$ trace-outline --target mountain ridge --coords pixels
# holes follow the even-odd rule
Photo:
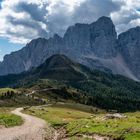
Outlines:
[[[71,59],[88,67],[94,69],[101,70],[107,72],[111,72],[114,74],[120,74],[130,78],[138,81],[140,78],[140,73],[137,67],[134,62],[132,69],[132,65],[129,65],[129,60],[125,59],[125,54],[124,54],[126,50],[119,48],[122,48],[120,44],[123,42],[123,38],[119,38],[123,33],[117,37],[117,33],[116,32],[115,27],[111,19],[107,17],[100,17],[97,21],[90,24],[84,24],[78,23],[73,26],[69,27],[64,35],[64,37],[60,37],[60,36],[56,34],[51,38],[47,39],[41,38],[35,39],[28,43],[24,48],[19,51],[10,54],[4,57],[4,61],[0,63],[0,75],[12,74],[16,73],[20,73],[24,71],[27,71],[33,67],[36,67],[43,63],[46,59],[55,54],[63,54]],[[138,54],[136,59],[140,58],[140,55]],[[140,66],[138,61],[136,65]],[[134,47],[137,48],[135,42]]]
[[[128,111],[132,110],[135,111],[140,108],[140,93],[139,95],[140,87],[140,83],[119,75],[115,75],[95,70],[91,70],[85,66],[71,60],[67,57],[63,55],[58,54],[50,57],[42,64],[38,67],[26,72],[19,74],[13,74],[5,76],[0,76],[0,87],[9,87],[16,88],[24,90],[32,90],[34,89],[39,90],[48,89],[52,89],[51,93],[45,92],[44,96],[50,95],[52,97],[57,97],[54,99],[61,98],[63,101],[63,98],[69,100],[73,100],[79,103],[96,106],[106,109],[113,109],[121,111]]]

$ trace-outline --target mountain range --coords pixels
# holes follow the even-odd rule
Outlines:
[[[63,54],[72,60],[86,66],[92,70],[96,70],[95,69],[109,73],[118,74],[123,75],[134,80],[139,81],[140,79],[140,27],[133,28],[117,36],[116,30],[114,25],[111,19],[107,17],[100,17],[97,21],[90,24],[84,24],[78,23],[73,26],[69,27],[63,37],[56,34],[52,37],[48,39],[42,38],[34,39],[29,43],[22,49],[16,52],[12,52],[11,54],[5,56],[3,61],[0,64],[0,75],[14,74],[18,74],[22,72],[27,71],[33,68],[37,67],[45,62],[47,58],[56,54]]]

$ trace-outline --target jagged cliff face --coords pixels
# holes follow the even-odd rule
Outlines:
[[[61,42],[62,39],[60,37],[56,36],[54,36],[53,40],[51,37],[49,40],[41,38],[33,40],[22,49],[16,52],[11,53],[10,55],[6,55],[4,58],[4,60],[0,65],[0,75],[5,75],[11,73],[20,73],[24,71],[26,71],[33,67],[36,67],[43,63],[46,59],[47,58],[54,54],[59,53],[59,47],[60,49],[62,45]]]
[[[92,50],[98,57],[103,58],[108,58],[116,56],[117,52],[116,51],[116,43],[117,35],[115,29],[115,27],[112,21],[111,20],[111,19],[104,17],[100,18],[97,22],[91,24],[90,29],[90,41]]]
[[[65,47],[69,49],[76,50],[83,54],[88,54],[92,52],[97,56],[103,58],[109,58],[115,56],[116,56],[116,43],[117,35],[115,29],[115,27],[112,22],[110,18],[102,17],[97,21],[89,25],[87,24],[77,24],[74,26],[69,27],[67,31],[64,36],[64,39]]]
[[[73,60],[85,65],[93,69],[98,69],[104,71],[111,72],[115,74],[121,74],[131,78],[137,80],[136,76],[138,76],[139,71],[133,69],[137,69],[137,65],[133,64],[130,65],[129,62],[131,59],[131,63],[135,63],[133,55],[134,55],[140,58],[140,54],[137,51],[138,46],[136,46],[139,42],[138,43],[139,38],[137,37],[137,41],[133,41],[133,36],[131,41],[130,38],[131,34],[131,30],[128,36],[128,43],[127,40],[126,33],[120,35],[117,41],[117,36],[114,25],[110,18],[102,17],[95,22],[91,24],[76,24],[73,26],[69,27],[65,34],[63,38],[59,37],[58,35],[54,35],[54,37],[49,39],[41,39],[43,38],[36,39],[27,44],[25,48],[4,57],[4,61],[0,65],[0,75],[3,75],[11,73],[18,73],[29,70],[30,68],[35,67],[41,64],[49,57],[55,54],[64,54]],[[131,46],[131,42],[136,50],[135,54],[131,54],[129,57],[129,53],[132,48],[126,46]],[[135,65],[135,68],[131,69],[131,65]],[[137,57],[135,60],[139,60]],[[132,33],[135,34],[137,35],[137,33]]]
[[[124,33],[120,34],[118,38],[120,52],[122,55],[125,61],[129,67],[139,80],[140,78],[140,27],[135,27],[137,28],[133,28]]]

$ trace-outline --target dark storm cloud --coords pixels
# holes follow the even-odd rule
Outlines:
[[[38,8],[40,7],[36,4],[32,4],[34,3],[27,4],[26,2],[21,2],[15,7],[14,8],[15,12],[28,12],[26,13],[30,14],[31,18],[35,20],[35,21],[39,21],[46,22],[44,18],[44,17],[48,12],[46,8],[49,4],[46,3],[42,8]]]
[[[75,19],[78,23],[79,21],[82,22],[91,22],[97,20],[97,18],[98,18],[102,16],[110,16],[110,13],[114,11],[116,11],[120,9],[120,7],[119,3],[115,3],[110,0],[87,0],[79,6],[76,10],[74,16],[74,21]]]
[[[63,35],[68,26],[72,25],[78,22],[89,23],[93,22],[102,16],[108,16],[112,18],[117,28],[117,31],[120,32],[129,28],[140,24],[140,13],[139,9],[140,5],[139,0],[82,0],[39,0],[13,0],[11,1],[7,0],[2,1],[2,7],[0,11],[0,20],[1,18],[0,25],[1,23],[0,30],[0,36],[8,38],[11,41],[17,43],[25,43],[34,38],[41,37],[47,37],[51,36],[55,33]]]

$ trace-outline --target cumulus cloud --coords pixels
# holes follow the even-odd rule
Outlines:
[[[45,5],[42,4],[43,1],[39,1],[33,0],[35,1],[29,0],[28,2],[25,0],[4,0],[2,3],[0,13],[0,20],[1,18],[0,25],[1,23],[0,30],[0,36],[8,38],[11,42],[18,43],[25,43],[31,39],[36,37],[41,36],[43,37],[46,36],[47,32],[47,27],[45,21],[45,16],[47,12],[43,9]]]
[[[72,25],[78,22],[86,23],[90,23],[94,21],[98,18],[102,16],[110,16],[113,20],[116,26],[118,34],[119,33],[128,29],[128,28],[140,25],[140,4],[139,0],[3,0],[1,4],[0,15],[0,36],[9,39],[10,42],[24,44],[34,38],[40,37],[44,37],[46,38],[53,35],[55,32],[62,36],[67,28]]]
[[[130,28],[137,26],[140,26],[140,9],[139,11],[140,5],[140,1],[138,0],[114,0],[114,2],[116,2],[121,3],[120,10],[110,13],[110,15],[116,26],[117,32],[120,33],[129,29]]]

